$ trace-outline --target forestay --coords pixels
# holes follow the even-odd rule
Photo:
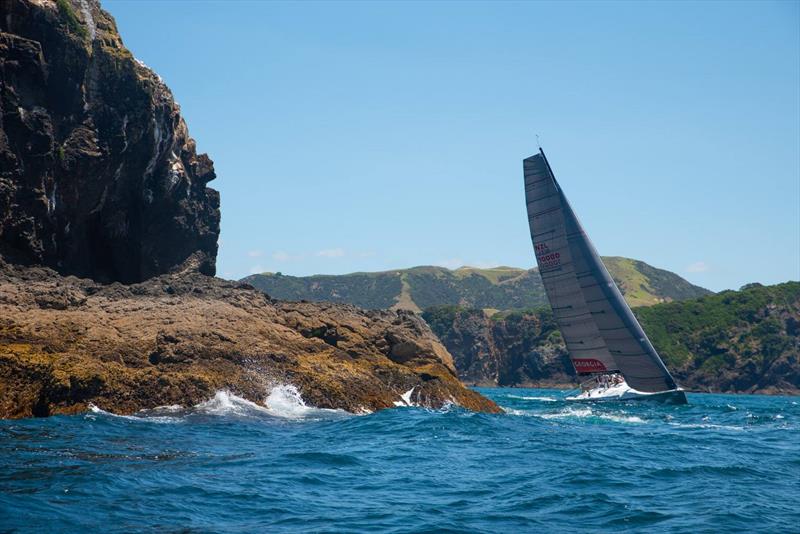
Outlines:
[[[551,307],[565,341],[573,364],[578,373],[620,371],[631,388],[647,393],[675,389],[676,384],[628,306],[585,233],[556,180],[542,151],[524,160],[525,189],[530,230],[538,266]]]

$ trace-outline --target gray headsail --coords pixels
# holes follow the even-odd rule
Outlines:
[[[643,392],[655,392],[676,389],[675,383],[606,269],[559,186],[542,151],[524,160],[526,201],[531,234],[538,265],[547,295],[576,371],[582,373],[620,370],[630,387]]]

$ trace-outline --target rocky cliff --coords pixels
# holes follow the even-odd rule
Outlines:
[[[489,316],[482,310],[448,306],[428,308],[422,315],[453,356],[458,373],[465,382],[483,386],[572,386],[576,381],[576,376],[557,326],[548,308],[524,311],[502,312]]]
[[[173,96],[161,79],[124,47],[112,18],[93,0],[0,0],[0,254],[13,262],[48,265],[62,273],[74,274],[102,281],[138,282],[176,267],[193,255],[202,272],[214,275],[220,215],[218,193],[205,185],[216,177],[211,159],[197,152]]]
[[[771,286],[750,284],[737,291],[725,291],[706,297],[634,310],[644,329],[680,383],[691,389],[702,391],[781,393],[800,394],[800,282],[788,282]]]
[[[365,311],[351,306],[274,301],[252,287],[189,271],[156,277],[138,285],[102,284],[86,279],[60,276],[48,268],[11,266],[0,262],[0,417],[27,417],[84,411],[90,403],[120,415],[162,405],[192,405],[207,399],[219,390],[228,390],[262,405],[272,385],[291,384],[297,387],[306,402],[322,408],[341,408],[353,412],[371,411],[404,403],[403,394],[410,403],[436,408],[451,402],[473,410],[500,411],[494,403],[460,384],[450,355],[419,317],[409,312]]]
[[[498,406],[460,384],[449,354],[420,318],[407,312],[367,312],[345,305],[278,302],[247,285],[214,279],[220,216],[218,193],[205,185],[216,176],[210,158],[198,153],[171,94],[161,79],[124,48],[112,18],[93,0],[0,0],[0,417],[42,416],[86,410],[90,403],[120,414],[161,405],[193,405],[225,389],[262,405],[272,386],[292,384],[311,405],[362,412],[409,403],[437,408],[452,402],[473,410],[498,411]]]

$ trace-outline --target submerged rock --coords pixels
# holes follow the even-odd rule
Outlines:
[[[214,275],[220,217],[218,192],[205,186],[216,177],[211,159],[198,153],[171,93],[159,76],[138,60],[124,47],[113,20],[94,0],[2,0],[0,8],[0,253],[9,261],[50,266],[62,273],[83,276],[102,281],[138,282],[169,271],[194,254],[197,267],[207,274]]]
[[[274,385],[293,384],[309,405],[361,412],[396,406],[397,401],[434,408],[453,403],[474,410],[496,412],[500,409],[491,401],[464,387],[456,376],[451,356],[421,319],[411,312],[367,311],[343,304],[277,302],[244,284],[205,276],[190,269],[128,286],[117,283],[106,285],[74,277],[63,277],[48,268],[14,266],[0,263],[0,417],[29,417],[84,411],[91,403],[110,412],[124,414],[164,405],[193,405],[214,396],[216,391],[227,390],[261,405]]]

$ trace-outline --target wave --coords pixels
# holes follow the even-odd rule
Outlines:
[[[106,411],[91,403],[88,406],[90,412],[89,417],[95,418],[98,415],[133,421],[146,421],[154,423],[163,423],[170,424],[179,423],[183,421],[181,417],[161,415],[158,410],[166,408],[173,408],[173,406],[155,408],[151,410],[142,410],[136,415],[122,415],[116,414]],[[177,406],[178,410],[182,410],[182,407]]]
[[[400,400],[393,403],[396,407],[409,407],[418,406],[418,403],[412,401],[411,397],[416,387],[416,385],[400,396]]]
[[[352,414],[343,410],[337,409],[328,409],[309,406],[305,403],[298,389],[293,385],[279,385],[272,388],[265,401],[266,408],[266,412],[273,416],[290,419],[303,419],[336,416],[348,416]]]
[[[590,407],[577,407],[569,406],[556,412],[544,413],[539,411],[529,410],[521,410],[509,408],[504,408],[505,412],[511,415],[534,417],[547,420],[577,419],[598,420],[603,420],[627,424],[647,424],[646,420],[634,415],[628,415],[624,412],[616,413],[596,412]]]
[[[508,398],[511,398],[525,400],[530,400],[546,402],[556,402],[560,400],[553,397],[535,396],[525,396],[511,395],[507,395]]]
[[[325,418],[313,408],[325,406],[294,381],[269,381],[243,400],[234,393],[209,391],[195,402],[158,407],[132,416],[114,416],[96,407],[80,416],[0,421],[0,445],[4,445],[3,482],[14,499],[0,502],[15,513],[0,515],[9,529],[47,531],[54,524],[64,531],[99,530],[109,522],[108,509],[118,525],[137,525],[143,530],[178,530],[188,522],[211,529],[286,530],[287,525],[327,526],[331,531],[432,531],[441,530],[491,532],[506,530],[567,530],[570,524],[597,531],[693,531],[716,525],[721,530],[740,531],[757,524],[765,531],[796,531],[796,480],[790,475],[800,469],[795,441],[800,427],[800,407],[776,396],[696,395],[687,407],[651,403],[591,404],[510,399],[508,395],[561,398],[562,393],[549,390],[481,390],[506,407],[507,414],[480,414],[450,406],[450,415],[423,408],[388,409],[370,417]],[[395,506],[414,513],[393,513],[375,506],[388,498]],[[425,404],[425,390],[418,385],[406,399]],[[398,402],[412,384],[395,387],[390,394]],[[754,422],[747,416],[774,416],[774,422]],[[135,493],[139,506],[118,507]],[[531,480],[542,481],[540,491],[531,492]],[[592,450],[590,462],[585,461],[587,446]],[[98,505],[87,510],[87,497]],[[113,411],[113,404],[95,403]],[[276,412],[300,418],[277,417]]]
[[[221,390],[216,392],[214,396],[208,400],[198,404],[192,408],[191,412],[209,415],[215,415],[224,416],[228,415],[241,416],[250,416],[264,414],[268,413],[265,407],[259,405],[225,390]]]
[[[306,404],[297,388],[293,385],[280,384],[272,387],[264,402],[263,406],[239,396],[227,390],[219,390],[210,398],[189,408],[178,405],[161,406],[151,409],[144,409],[133,415],[119,415],[104,410],[93,404],[89,405],[90,414],[108,416],[128,420],[161,423],[178,423],[186,421],[188,417],[200,415],[211,416],[278,418],[296,420],[318,420],[324,418],[341,417],[353,415],[343,410],[318,408]],[[362,413],[372,413],[364,409]]]

